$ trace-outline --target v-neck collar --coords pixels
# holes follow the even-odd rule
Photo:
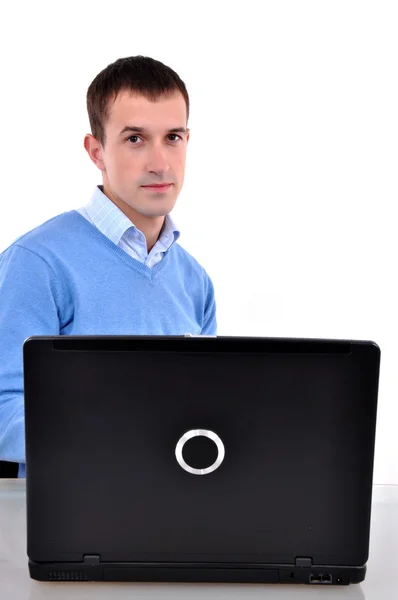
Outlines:
[[[166,251],[163,257],[154,267],[150,268],[144,264],[129,255],[112,241],[95,226],[76,210],[73,210],[68,213],[82,222],[100,239],[104,242],[129,266],[140,273],[152,282],[159,271],[162,270],[167,263],[170,249]]]

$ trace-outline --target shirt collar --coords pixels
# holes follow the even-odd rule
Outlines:
[[[117,246],[120,240],[127,230],[133,229],[143,235],[127,216],[103,193],[103,185],[97,185],[88,204],[86,204],[85,209],[89,217],[95,226]],[[170,247],[180,236],[180,232],[170,215],[166,215],[164,225],[158,240],[165,246]]]

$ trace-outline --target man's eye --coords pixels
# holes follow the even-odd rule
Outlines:
[[[169,137],[172,137],[173,136],[177,138],[182,139],[181,136],[180,136],[176,134],[169,134]],[[174,141],[176,140],[171,140]]]
[[[135,140],[139,140],[141,139],[140,136],[136,135],[134,135],[127,138],[127,141],[131,141],[135,139]],[[169,134],[168,137],[170,139],[172,137],[182,140],[181,136],[180,136],[176,134]],[[177,141],[177,139],[173,139],[169,141]],[[132,142],[134,146],[135,144],[136,146],[135,142]]]

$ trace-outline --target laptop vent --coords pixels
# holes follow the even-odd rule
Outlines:
[[[50,581],[88,581],[88,577],[86,572],[81,571],[50,571],[48,577]]]

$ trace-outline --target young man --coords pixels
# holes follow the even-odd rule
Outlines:
[[[91,200],[86,206],[58,215],[19,238],[0,255],[0,460],[19,463],[19,477],[25,477],[25,455],[22,348],[25,339],[34,335],[157,335],[216,334],[216,311],[213,285],[205,270],[177,242],[180,234],[170,215],[183,184],[188,138],[189,99],[184,83],[174,71],[156,60],[139,56],[118,60],[104,69],[92,82],[87,93],[87,106],[92,134],[85,135],[84,146],[90,158],[101,171],[103,183],[95,188]]]

